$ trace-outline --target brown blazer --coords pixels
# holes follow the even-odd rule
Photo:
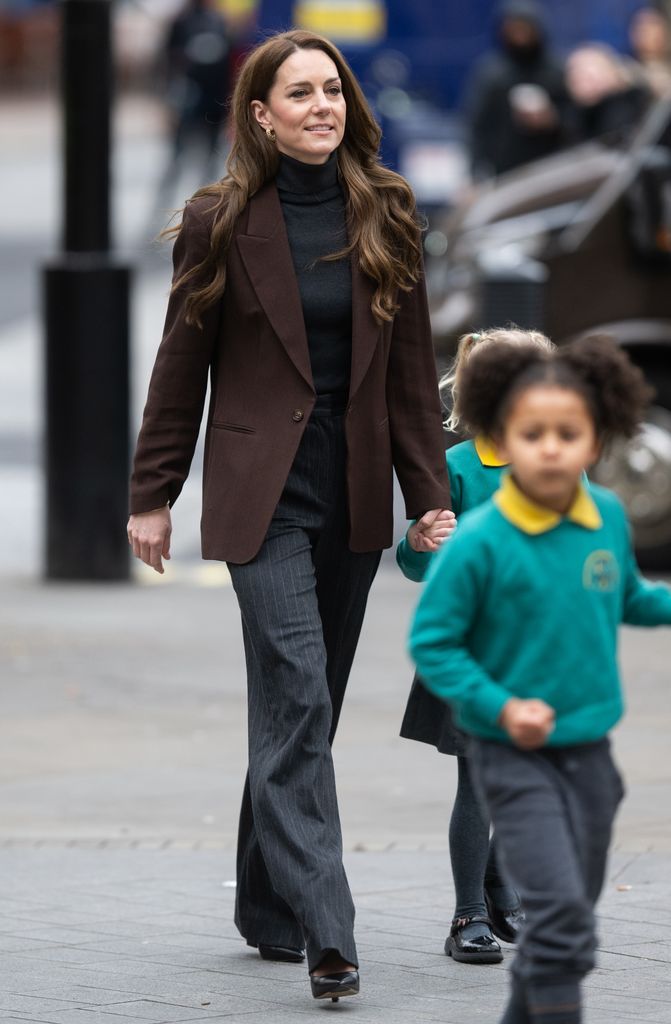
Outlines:
[[[199,430],[209,374],[211,386],[205,445],[201,531],[203,557],[241,563],[251,560],[259,551],[286,481],[315,399],[302,307],[277,189],[270,181],[249,202],[237,222],[228,256],[225,292],[221,300],[205,312],[202,329],[185,324],[183,291],[170,295],[164,333],[153,370],[131,480],[131,513],[141,513],[175,502],[187,477]],[[360,553],[392,545],[392,467],[396,470],[410,519],[431,508],[449,507],[449,492],[435,367],[424,284],[400,296],[401,307],[392,323],[377,325],[370,308],[373,285],[352,261],[352,354],[350,392],[345,417],[351,549]],[[202,260],[208,249],[211,220],[208,197],[189,202],[173,253],[175,277]]]

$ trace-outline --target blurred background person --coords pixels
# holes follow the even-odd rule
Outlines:
[[[578,141],[625,133],[632,130],[639,122],[651,100],[651,92],[643,80],[637,75],[635,66],[604,43],[587,43],[575,49],[568,57],[566,68],[566,80],[572,103],[571,119],[573,137]]]
[[[629,35],[632,53],[641,66],[647,83],[653,94],[657,96],[665,96],[671,94],[671,25],[668,14],[662,8],[651,5],[639,9],[632,18],[629,28]]]
[[[219,179],[223,173],[225,153],[223,132],[227,111],[226,103],[231,82],[233,40],[225,18],[216,8],[214,0],[189,0],[169,25],[164,53],[167,82],[167,99],[172,119],[172,147],[159,191],[157,210],[159,216],[169,202],[188,153],[200,151],[198,158],[202,161],[198,184]]]
[[[505,172],[530,161],[549,155],[559,149],[565,140],[565,115],[567,100],[562,64],[549,46],[540,5],[533,0],[507,0],[498,9],[498,50],[486,55],[476,67],[467,92],[466,114],[470,135],[471,157],[474,179],[479,180]]]

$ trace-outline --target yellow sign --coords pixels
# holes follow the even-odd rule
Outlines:
[[[325,36],[336,42],[370,44],[382,40],[386,34],[386,10],[382,0],[298,0],[294,7],[293,24],[297,27],[306,29]]]
[[[218,0],[217,5],[219,9],[224,16],[234,20],[238,18],[244,18],[255,14],[259,4],[259,0]]]

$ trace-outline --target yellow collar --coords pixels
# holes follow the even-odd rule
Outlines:
[[[483,466],[490,467],[502,467],[509,464],[499,458],[496,448],[490,440],[483,436],[479,436],[474,439],[474,445],[478,456]]]
[[[574,501],[564,516],[529,499],[518,487],[509,472],[502,479],[500,487],[494,496],[495,503],[504,516],[517,527],[528,534],[535,535],[550,531],[565,518],[587,529],[594,530],[601,528],[602,520],[596,505],[582,482],[579,486]]]

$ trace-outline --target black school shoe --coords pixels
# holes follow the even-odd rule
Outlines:
[[[488,917],[480,914],[476,914],[471,916],[458,918],[453,921],[449,935],[445,943],[445,952],[457,962],[475,964],[491,964],[500,963],[503,959],[501,948],[494,937]],[[464,929],[468,926],[476,923],[480,924],[481,928],[478,933],[466,938],[463,934]]]
[[[514,908],[502,908],[497,906],[490,891],[485,890],[485,901],[492,930],[495,936],[505,942],[516,944],[526,919],[520,902]]]

